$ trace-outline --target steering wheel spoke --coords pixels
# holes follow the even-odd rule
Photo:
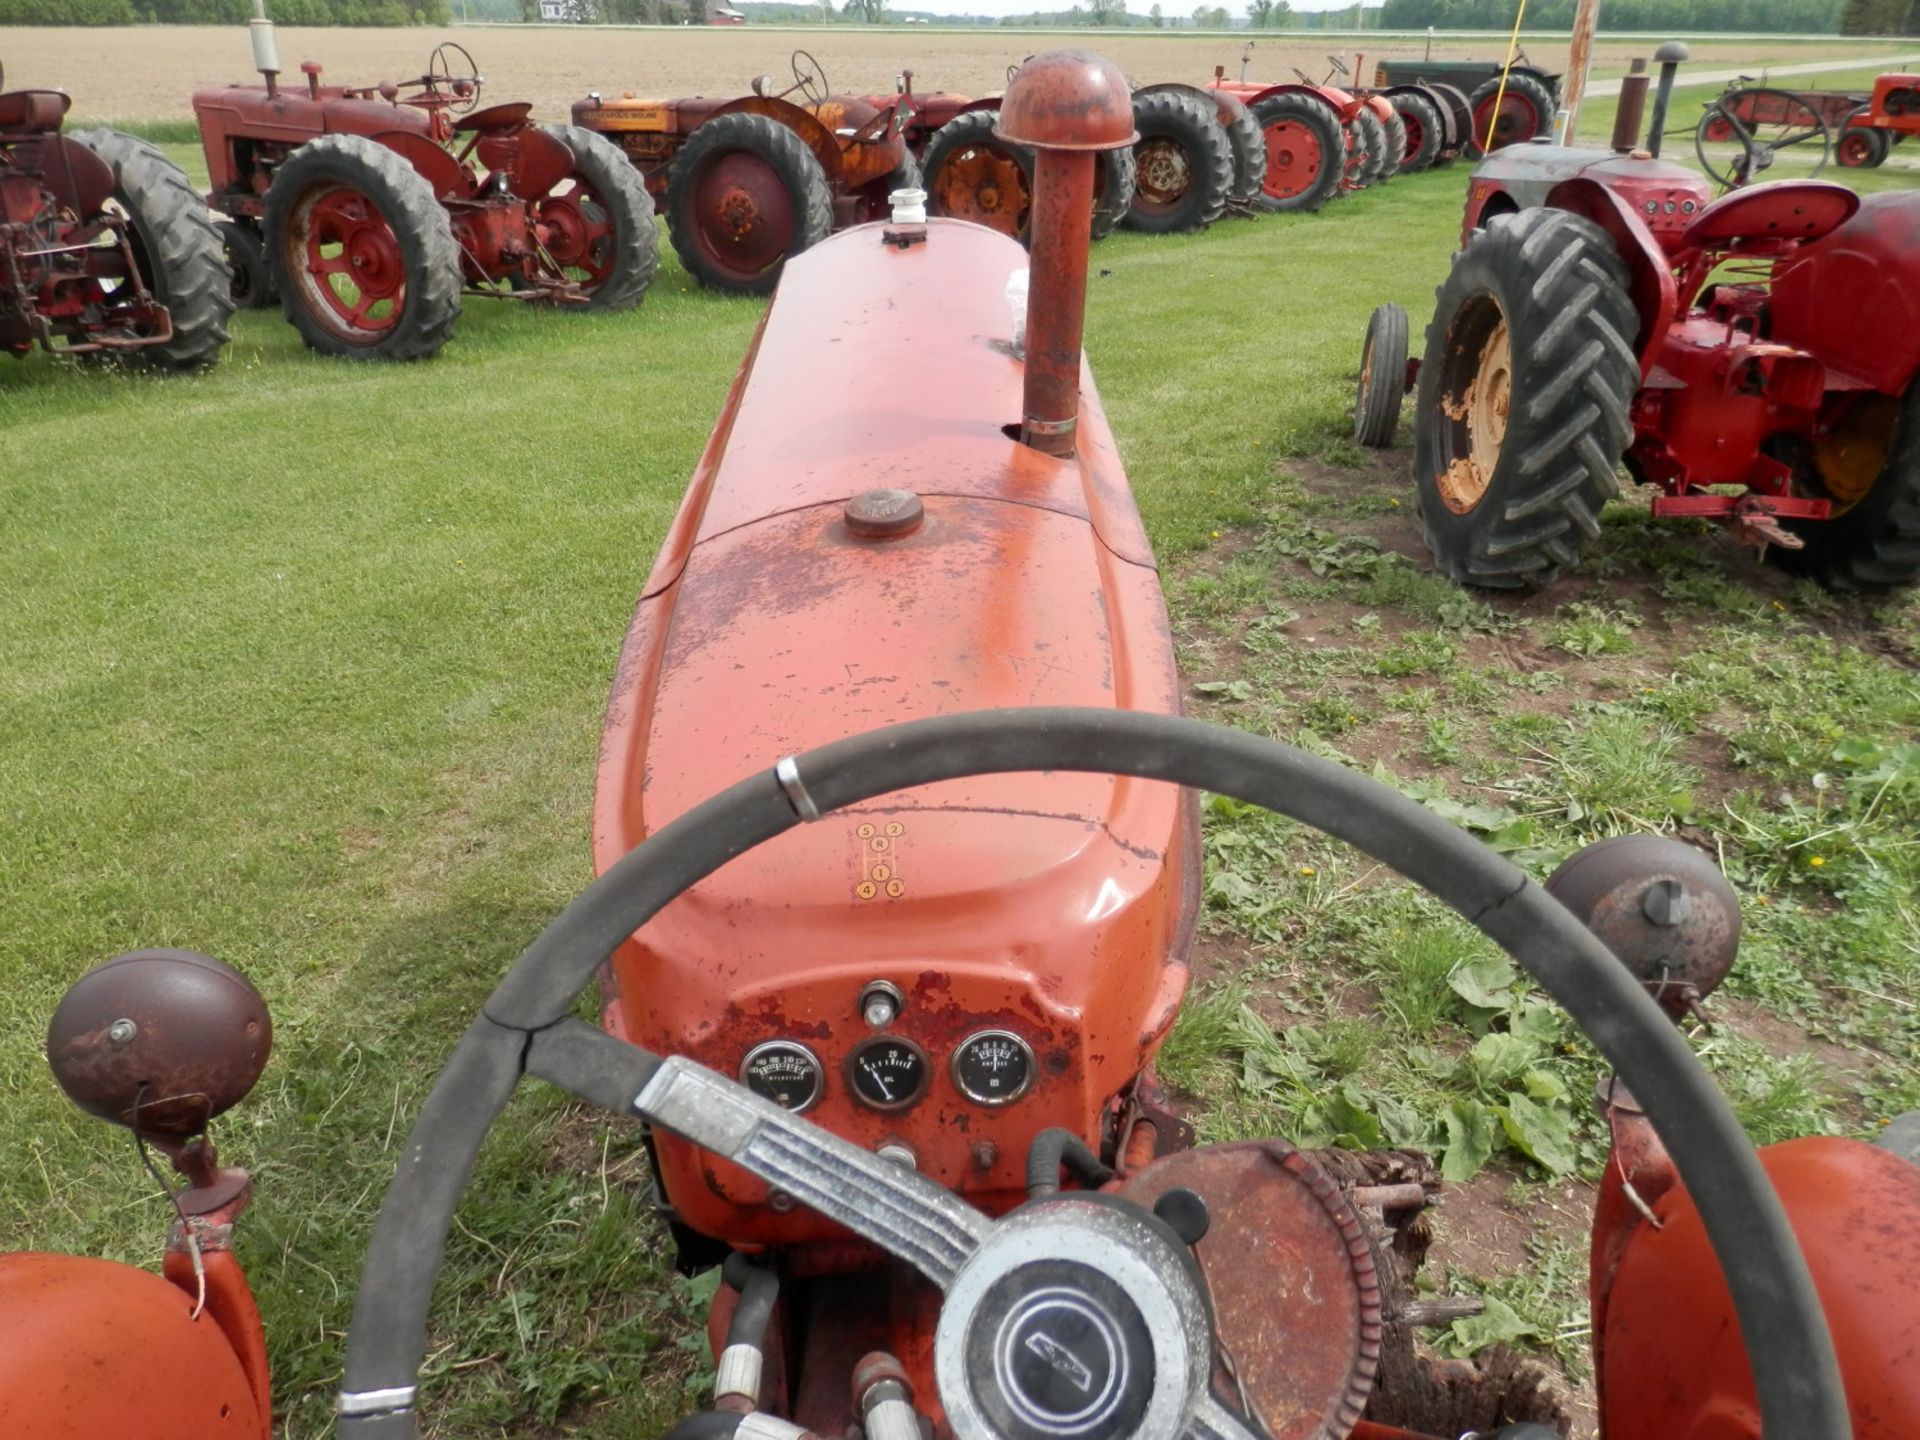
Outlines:
[[[737,1164],[793,1198],[889,1251],[946,1289],[985,1236],[991,1222],[966,1202],[928,1179],[815,1126],[684,1057],[664,1060],[633,1102],[632,1109],[654,1123]]]
[[[1183,1433],[1183,1440],[1256,1440],[1259,1432],[1244,1419],[1210,1393],[1203,1395]]]

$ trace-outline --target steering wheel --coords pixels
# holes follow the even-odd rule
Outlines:
[[[1331,54],[1327,56],[1334,73],[1344,77],[1350,76],[1350,71],[1339,56]]]
[[[1817,148],[1819,153],[1806,177],[1817,176],[1824,168],[1833,150],[1833,133],[1821,113],[1795,92],[1760,87],[1728,90],[1707,104],[1695,131],[1695,151],[1708,175],[1727,190],[1741,188],[1773,165],[1779,152],[1797,147]],[[1730,141],[1738,144],[1741,152],[1728,162],[1716,149]]]
[[[905,788],[987,774],[1057,770],[1162,780],[1269,807],[1350,843],[1433,893],[1498,943],[1571,1014],[1651,1117],[1698,1209],[1730,1289],[1753,1370],[1767,1440],[1850,1440],[1851,1428],[1831,1339],[1805,1261],[1754,1152],[1712,1079],[1646,991],[1590,931],[1507,860],[1406,797],[1353,770],[1260,737],[1187,719],[1111,710],[1027,709],[924,719],[829,744],[744,779],[655,833],[596,880],[537,938],[498,986],[455,1049],[416,1121],[375,1227],[352,1317],[339,1411],[342,1440],[412,1440],[428,1313],[446,1238],[480,1144],[525,1073],[623,1116],[637,1116],[739,1165],[919,1270],[944,1292],[933,1345],[938,1394],[957,1440],[989,1440],[1000,1432],[989,1416],[1048,1412],[1010,1361],[1033,1307],[1059,1303],[1098,1320],[1113,1372],[1131,1377],[1103,1392],[1107,1409],[1073,1431],[1089,1440],[1251,1440],[1258,1428],[1210,1391],[1215,1339],[1202,1281],[1179,1237],[1150,1211],[1101,1193],[1064,1191],[993,1220],[929,1179],[822,1129],[685,1058],[659,1058],[570,1015],[576,999],[614,949],[676,897],[738,855],[804,821]]]
[[[483,80],[471,55],[459,43],[448,41],[437,45],[430,56],[427,78],[430,88],[437,90],[443,87],[452,98],[449,107],[456,114],[467,114],[477,105]],[[456,72],[454,66],[456,56],[465,68]]]
[[[831,93],[823,68],[811,54],[803,50],[795,50],[790,57],[790,67],[795,80],[795,85],[806,100],[816,105],[825,103]]]

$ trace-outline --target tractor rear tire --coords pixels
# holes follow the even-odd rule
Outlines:
[[[1252,203],[1265,212],[1318,212],[1339,190],[1345,158],[1345,140],[1336,115],[1328,104],[1310,95],[1288,91],[1259,100],[1251,111],[1262,128],[1266,154],[1266,169]]]
[[[1034,157],[1029,148],[1000,139],[994,132],[998,114],[988,109],[962,113],[940,128],[927,143],[921,159],[930,214],[948,216],[981,224],[1026,243],[1031,215]],[[1101,206],[1095,198],[1096,225]]]
[[[278,296],[273,288],[264,241],[256,227],[247,222],[229,220],[217,223],[216,228],[221,237],[230,274],[230,291],[236,310],[265,309],[277,305]]]
[[[1380,183],[1386,183],[1402,172],[1406,165],[1408,134],[1407,129],[1398,111],[1394,110],[1390,115],[1381,121],[1385,142],[1385,159],[1378,178]]]
[[[1493,124],[1493,149],[1524,143],[1552,131],[1555,100],[1547,86],[1530,74],[1518,70],[1508,72],[1500,107],[1501,119]],[[1469,152],[1476,160],[1487,154],[1488,133],[1495,97],[1501,93],[1501,77],[1497,74],[1474,89],[1470,98],[1474,128],[1469,137]]]
[[[208,208],[183,171],[150,143],[105,129],[73,132],[69,137],[108,164],[116,179],[111,201],[127,219],[131,245],[144,283],[157,301],[166,307],[174,333],[169,341],[124,352],[129,365],[189,373],[212,366],[228,339],[227,324],[234,308],[230,278],[220,238]]]
[[[1369,320],[1364,343],[1354,411],[1354,440],[1369,448],[1386,449],[1392,446],[1405,393],[1409,342],[1409,319],[1404,308],[1394,303],[1377,306]]]
[[[448,216],[428,183],[394,151],[361,136],[332,134],[305,143],[281,165],[267,194],[264,232],[270,237],[269,268],[285,316],[309,347],[321,353],[355,359],[408,361],[433,357],[446,344],[461,310],[462,270]],[[345,296],[336,278],[355,291]],[[371,313],[383,304],[389,307],[381,317]],[[335,256],[320,253],[337,244]]]
[[[1444,121],[1432,102],[1419,94],[1403,93],[1391,97],[1405,137],[1405,151],[1400,172],[1409,174],[1423,172],[1434,165],[1440,153],[1444,136]]]
[[[1631,344],[1639,324],[1614,242],[1594,222],[1558,209],[1534,208],[1495,217],[1454,258],[1451,272],[1439,288],[1420,373],[1415,414],[1415,478],[1424,533],[1439,570],[1460,583],[1493,588],[1543,587],[1579,559],[1582,544],[1599,536],[1599,511],[1620,489],[1616,468],[1630,440],[1629,407],[1639,383],[1639,363]]]
[[[1467,95],[1457,87],[1435,82],[1422,87],[1438,109],[1444,112],[1441,116],[1445,132],[1435,164],[1442,167],[1454,164],[1469,147],[1473,122],[1471,105]]]
[[[683,265],[703,287],[734,294],[767,295],[774,290],[787,260],[827,238],[832,228],[832,198],[822,164],[795,131],[764,115],[735,112],[716,116],[697,126],[668,167],[667,202],[670,236]],[[731,221],[721,214],[723,208],[734,213]]]
[[[1234,185],[1232,146],[1211,105],[1182,92],[1148,91],[1135,96],[1133,108],[1140,139],[1133,149],[1137,168],[1134,196],[1124,223],[1132,229],[1153,235],[1206,229],[1222,216]]]
[[[1094,204],[1090,237],[1095,240],[1104,239],[1120,227],[1131,207],[1136,185],[1136,164],[1133,149],[1124,147],[1096,152]]]
[[[1854,503],[1825,521],[1787,521],[1785,526],[1806,541],[1803,549],[1770,548],[1767,555],[1780,568],[1815,579],[1828,588],[1839,592],[1880,592],[1920,584],[1920,378],[1913,378],[1898,406],[1891,442],[1878,477]]]
[[[1233,163],[1233,180],[1229,201],[1248,207],[1259,198],[1267,163],[1265,140],[1261,124],[1238,96],[1222,91],[1212,93],[1217,101],[1217,109],[1226,113],[1222,123],[1229,139]]]
[[[585,310],[608,313],[630,310],[640,304],[656,272],[659,259],[659,237],[654,204],[632,163],[617,146],[601,135],[581,127],[555,124],[542,127],[572,151],[576,168],[569,178],[585,190],[611,225],[611,233],[595,238],[578,257],[563,251],[553,254],[564,269],[583,269],[599,278],[589,287]]]

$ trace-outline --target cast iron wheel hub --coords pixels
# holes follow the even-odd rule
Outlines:
[[[395,326],[404,310],[406,271],[398,237],[371,198],[346,185],[320,187],[302,197],[294,212],[295,224],[282,241],[294,250],[288,270],[297,282],[311,312],[340,339],[363,344]],[[385,302],[383,314],[372,313]]]
[[[1187,193],[1192,183],[1192,175],[1185,150],[1172,140],[1155,138],[1142,143],[1136,151],[1138,167],[1137,190],[1142,199],[1152,206],[1162,208],[1173,206]]]

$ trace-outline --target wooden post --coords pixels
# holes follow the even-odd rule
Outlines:
[[[1578,0],[1573,25],[1568,67],[1560,105],[1566,111],[1566,125],[1558,143],[1574,145],[1579,112],[1590,68],[1600,0]]]

